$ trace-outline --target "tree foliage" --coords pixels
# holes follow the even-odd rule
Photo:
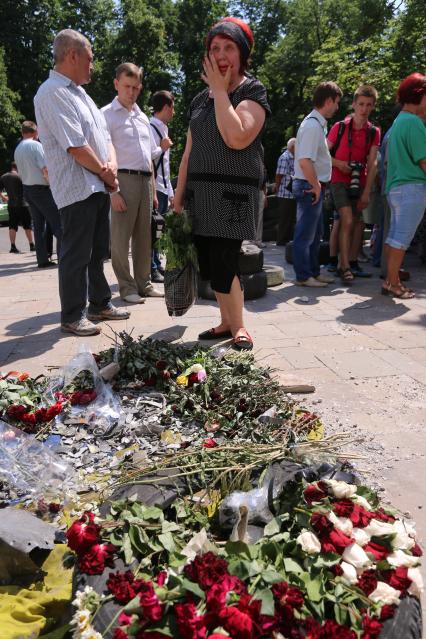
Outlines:
[[[426,64],[426,17],[423,0],[278,0],[66,0],[1,0],[0,9],[4,55],[0,54],[0,169],[4,168],[15,143],[19,121],[33,117],[33,97],[39,85],[46,78],[52,63],[51,48],[55,33],[66,27],[74,28],[85,34],[93,44],[96,70],[88,90],[100,106],[110,101],[114,94],[112,82],[116,66],[122,61],[131,61],[144,67],[144,87],[140,100],[141,107],[147,111],[151,94],[158,89],[171,89],[176,97],[176,114],[170,128],[174,143],[172,166],[176,171],[185,140],[187,124],[186,113],[191,100],[204,86],[200,78],[206,33],[211,25],[223,15],[236,15],[250,22],[255,38],[255,47],[252,57],[252,72],[266,84],[273,115],[268,120],[264,138],[266,162],[270,177],[274,173],[277,158],[288,137],[295,133],[298,123],[310,108],[311,93],[317,82],[328,79],[337,81],[345,93],[338,119],[350,108],[353,92],[360,82],[373,83],[379,91],[380,99],[373,119],[385,129],[390,123],[396,87],[401,78],[414,71],[424,71]]]

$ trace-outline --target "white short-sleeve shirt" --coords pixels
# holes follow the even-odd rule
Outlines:
[[[326,138],[327,132],[326,119],[315,108],[302,122],[298,130],[296,138],[295,155],[294,167],[295,165],[294,177],[298,179],[306,179],[300,167],[299,159],[310,159],[314,166],[319,182],[329,182],[331,178],[332,162]]]

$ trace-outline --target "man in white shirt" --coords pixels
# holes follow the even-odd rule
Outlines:
[[[143,303],[145,297],[163,297],[164,293],[154,288],[150,279],[151,253],[151,219],[152,207],[158,205],[155,187],[155,181],[152,162],[171,146],[171,142],[166,136],[159,146],[155,143],[147,116],[141,111],[136,102],[142,88],[142,69],[131,63],[124,63],[117,66],[114,82],[117,95],[111,103],[102,108],[117,158],[119,191],[111,194],[111,253],[112,265],[119,284],[120,297],[129,303]],[[130,240],[132,249],[133,275],[131,275],[128,256]]]
[[[154,139],[160,144],[162,139],[168,138],[168,125],[174,114],[174,96],[168,91],[162,90],[155,93],[152,98],[152,104],[154,112],[154,116],[149,120],[154,133]],[[170,181],[170,148],[162,153],[158,159],[154,161],[154,166],[156,177],[156,190],[158,201],[158,211],[162,216],[166,213],[169,207],[173,208],[174,191]],[[151,278],[153,282],[160,282],[164,281],[161,263],[158,252],[154,247],[152,252],[151,273]]]
[[[295,167],[292,191],[297,203],[297,218],[293,244],[293,259],[297,285],[320,288],[334,281],[332,277],[320,274],[319,255],[319,247],[322,229],[322,212],[323,192],[326,184],[330,181],[332,164],[331,157],[326,140],[327,130],[326,121],[335,114],[339,107],[342,91],[334,82],[324,82],[316,87],[313,97],[313,104],[314,108],[301,124],[297,132],[295,154]]]
[[[109,243],[109,192],[118,189],[115,154],[103,115],[81,86],[90,82],[93,65],[93,56],[90,43],[85,36],[71,29],[64,29],[55,36],[53,47],[55,66],[48,78],[40,87],[34,99],[37,122],[44,150],[52,194],[60,213],[62,230],[62,240],[59,267],[59,287],[61,302],[61,330],[81,336],[100,334],[100,329],[93,321],[128,319],[129,311],[113,307],[111,301],[111,291],[104,273],[103,265],[108,253]]]

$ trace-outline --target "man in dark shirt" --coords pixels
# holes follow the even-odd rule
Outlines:
[[[9,234],[11,246],[10,253],[20,253],[15,244],[18,227],[19,223],[23,228],[28,240],[31,251],[35,251],[31,222],[31,217],[29,207],[23,196],[23,186],[22,181],[18,173],[16,164],[12,161],[11,166],[11,171],[4,174],[0,177],[0,199],[8,204],[9,220]],[[7,197],[2,194],[2,190],[6,191]]]

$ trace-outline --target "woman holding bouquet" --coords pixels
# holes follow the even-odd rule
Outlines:
[[[265,89],[260,82],[246,73],[254,41],[251,29],[240,19],[227,17],[221,20],[212,27],[207,35],[202,78],[208,87],[193,99],[189,112],[190,121],[185,151],[181,161],[174,203],[176,212],[181,212],[185,205],[190,212],[202,279],[210,281],[220,307],[221,321],[219,325],[200,334],[199,339],[233,338],[234,348],[250,350],[254,344],[243,323],[243,308],[244,298],[238,270],[238,257],[243,239],[256,239],[256,217],[263,177],[263,151],[261,137],[266,115],[270,113]]]

